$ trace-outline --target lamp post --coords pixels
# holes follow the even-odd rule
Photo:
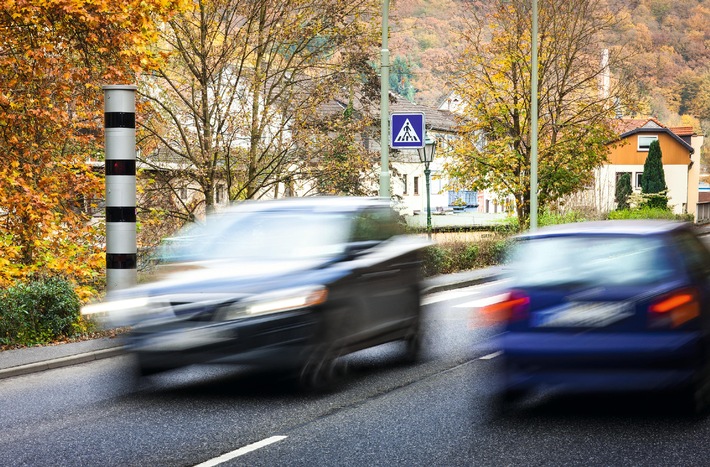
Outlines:
[[[431,220],[430,197],[430,164],[433,160],[437,142],[426,135],[424,148],[419,148],[417,149],[420,161],[425,164],[425,170],[424,170],[426,186],[427,219],[427,232],[430,239],[432,227]]]

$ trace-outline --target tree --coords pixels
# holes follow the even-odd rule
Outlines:
[[[613,78],[606,89],[601,86],[603,75],[624,60],[623,49],[609,48],[608,66],[601,65],[602,33],[617,26],[618,21],[601,0],[546,0],[539,3],[538,175],[538,197],[540,210],[549,203],[582,189],[593,179],[593,169],[605,161],[608,150],[607,143],[616,137],[611,122],[617,97],[625,103],[627,81]],[[463,38],[466,44],[457,63],[458,92],[465,104],[459,130],[462,137],[455,145],[452,161],[445,167],[453,180],[476,189],[491,189],[503,195],[513,195],[521,227],[526,225],[529,215],[531,152],[530,60],[531,14],[529,3],[523,0],[499,1],[486,10],[474,10]]]
[[[645,163],[641,182],[642,192],[646,205],[653,208],[668,209],[667,187],[662,162],[662,152],[658,140],[651,142]]]
[[[617,204],[617,209],[621,210],[629,208],[629,197],[633,192],[631,184],[631,177],[630,173],[625,172],[620,175],[618,179],[616,184],[615,195],[615,200]]]
[[[416,91],[412,84],[413,74],[410,60],[399,56],[397,56],[393,61],[390,71],[390,89],[394,92],[404,97],[411,102],[414,102],[414,96]]]
[[[176,191],[176,184],[190,183],[204,206],[178,206],[185,218],[192,216],[197,208],[213,209],[216,184],[225,182],[230,200],[258,198],[305,175],[319,159],[312,131],[322,105],[344,91],[360,90],[364,83],[376,82],[376,75],[368,63],[369,52],[377,39],[376,15],[380,4],[375,0],[356,0],[346,4],[337,0],[196,0],[190,9],[167,22],[162,34],[163,47],[170,52],[169,61],[145,82],[142,92],[155,111],[144,123],[144,159],[149,163],[162,153],[173,161],[173,178],[153,186]]]
[[[150,48],[156,33],[155,22],[178,8],[180,2],[169,0],[129,0],[118,3],[105,0],[8,0],[0,6],[0,152],[4,156],[0,168],[0,287],[8,286],[12,281],[38,270],[59,272],[82,285],[92,286],[105,262],[101,253],[102,231],[90,223],[85,208],[102,196],[103,178],[86,163],[87,159],[101,157],[102,150],[101,127],[103,109],[101,85],[132,82],[137,71],[153,64],[161,57]]]

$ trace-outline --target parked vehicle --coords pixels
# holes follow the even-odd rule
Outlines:
[[[696,412],[704,412],[710,401],[710,254],[695,234],[692,225],[666,221],[605,221],[554,226],[518,236],[511,251],[509,289],[480,310],[483,315],[500,323],[503,331],[496,339],[496,345],[501,351],[501,388],[498,401],[506,406],[533,390],[550,387],[570,392],[664,391],[675,397],[677,401]]]
[[[345,354],[395,340],[403,340],[406,358],[416,359],[420,342],[420,303],[421,253],[428,241],[404,234],[404,225],[387,201],[365,198],[317,197],[241,203],[232,209],[208,217],[204,225],[187,227],[183,233],[166,241],[159,255],[159,281],[112,293],[106,302],[89,308],[86,312],[108,312],[115,325],[132,325],[127,341],[142,375],[147,375],[192,364],[213,363],[237,363],[295,371],[302,385],[315,388],[327,387],[333,380],[336,360]]]

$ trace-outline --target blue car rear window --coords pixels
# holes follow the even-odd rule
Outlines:
[[[595,286],[636,285],[654,284],[665,281],[677,274],[661,238],[625,236],[618,237],[608,236],[561,236],[557,237],[537,238],[520,242],[513,247],[509,258],[516,284],[520,286],[551,286],[573,284],[581,284]]]

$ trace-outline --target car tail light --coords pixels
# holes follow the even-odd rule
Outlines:
[[[514,321],[520,321],[528,318],[530,299],[528,295],[520,291],[513,291],[490,298],[490,302],[479,308],[479,315],[485,324],[501,324]]]
[[[665,295],[652,303],[649,307],[650,323],[652,327],[677,327],[695,318],[699,317],[700,313],[700,305],[697,290],[690,288],[684,288]]]

